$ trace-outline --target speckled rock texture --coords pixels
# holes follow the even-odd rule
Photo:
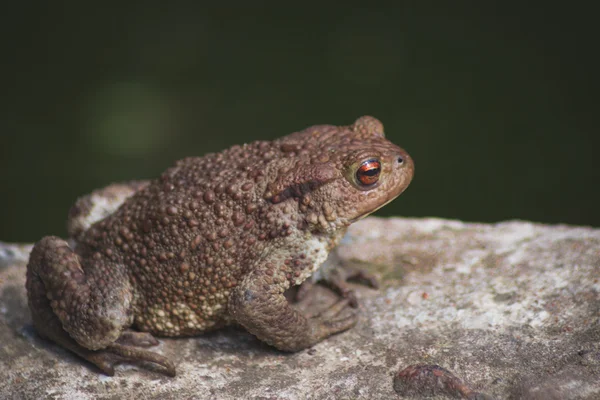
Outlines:
[[[114,378],[103,375],[92,366],[58,346],[39,338],[33,330],[24,287],[26,254],[31,247],[0,244],[0,399],[117,399],[124,398],[165,399],[383,399],[406,398],[535,399],[600,399],[600,229],[566,226],[551,226],[515,221],[491,225],[435,219],[369,218],[352,225],[337,252],[343,262],[364,267],[379,276],[382,286],[378,291],[356,285],[361,314],[357,327],[327,339],[308,350],[292,354],[276,351],[241,329],[229,328],[195,338],[162,339],[157,351],[176,361],[178,374],[174,379],[138,366],[118,367]],[[315,296],[298,307],[314,310],[325,308],[337,298],[330,290],[317,284]]]

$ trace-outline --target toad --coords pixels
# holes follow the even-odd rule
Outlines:
[[[261,141],[235,146],[221,152],[182,159],[155,180],[111,185],[78,200],[69,213],[68,223],[69,242],[54,236],[43,237],[33,248],[27,268],[28,303],[37,332],[94,364],[106,374],[113,375],[115,364],[136,361],[155,363],[169,375],[175,375],[175,363],[148,348],[159,343],[154,336],[179,337],[196,335],[228,325],[239,324],[259,339],[283,351],[296,352],[354,326],[358,318],[347,290],[343,288],[339,301],[317,316],[307,316],[291,306],[283,294],[288,288],[300,284],[315,272],[344,234],[348,226],[390,202],[408,187],[414,172],[413,162],[406,152],[385,138],[382,124],[375,117],[363,116],[348,126],[316,125],[273,141]]]

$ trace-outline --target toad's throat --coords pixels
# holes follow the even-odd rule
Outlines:
[[[382,208],[397,198],[402,193],[399,193],[399,194],[395,196],[390,198],[390,199],[378,206],[372,210],[357,217],[348,221],[351,224],[364,218]]]

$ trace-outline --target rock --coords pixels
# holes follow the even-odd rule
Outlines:
[[[450,395],[457,398],[600,399],[600,230],[582,227],[552,226],[516,221],[490,225],[435,219],[371,218],[353,225],[337,253],[347,263],[362,264],[380,277],[381,288],[377,290],[356,286],[362,317],[357,327],[319,343],[311,349],[290,355],[272,349],[241,329],[230,328],[196,338],[162,339],[158,350],[177,362],[178,377],[170,378],[136,366],[120,366],[114,377],[107,377],[67,351],[38,337],[32,327],[24,287],[27,246],[0,245],[0,398],[105,399],[127,398],[264,399],[327,399],[332,398],[377,399],[401,398],[394,389],[394,377],[402,371],[419,371],[425,378],[411,383],[409,394],[415,398]],[[328,289],[316,284],[317,297],[311,306],[322,307],[336,298]],[[430,385],[442,383],[453,389],[435,392]]]

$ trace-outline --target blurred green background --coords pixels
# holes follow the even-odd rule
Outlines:
[[[409,151],[416,162],[416,177],[407,192],[377,215],[435,216],[475,221],[497,221],[516,218],[545,222],[600,226],[600,167],[598,163],[599,52],[597,11],[570,3],[510,4],[502,2],[395,2],[383,7],[321,2],[313,8],[282,6],[207,7],[201,2],[178,5],[124,2],[114,6],[68,1],[34,5],[24,2],[5,3],[2,18],[2,105],[0,113],[0,241],[34,241],[47,234],[65,235],[65,216],[76,197],[114,181],[155,177],[178,158],[215,151],[234,144],[281,136],[314,124],[349,124],[366,113],[383,120],[388,137]]]

